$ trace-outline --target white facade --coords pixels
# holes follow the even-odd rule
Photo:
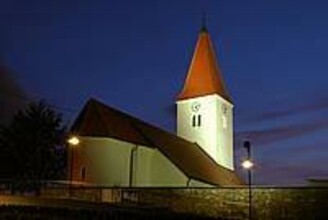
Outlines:
[[[218,95],[216,94],[181,100],[177,101],[177,135],[191,142],[195,142],[209,155],[220,165],[229,169],[234,170],[233,155],[233,105]]]
[[[139,145],[111,138],[89,137],[81,137],[81,143],[73,149],[74,153],[73,161],[72,176],[73,181],[94,185],[110,187],[175,187],[198,186],[210,186],[210,185],[199,181],[190,179],[166,157],[157,149]]]

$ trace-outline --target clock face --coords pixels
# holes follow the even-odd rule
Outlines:
[[[191,110],[194,112],[200,111],[199,110],[201,106],[202,105],[198,102],[194,102],[193,104],[192,102]]]

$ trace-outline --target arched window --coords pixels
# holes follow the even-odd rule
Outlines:
[[[200,127],[201,125],[201,115],[197,114],[199,115],[193,115],[192,118],[192,127]]]
[[[192,118],[192,127],[196,127],[197,123],[196,122],[196,115],[193,115]]]

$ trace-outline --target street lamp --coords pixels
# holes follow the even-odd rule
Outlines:
[[[73,136],[69,138],[68,141],[69,144],[75,146],[79,144],[80,142],[80,141],[77,136]]]
[[[248,172],[248,189],[249,201],[248,199],[249,205],[249,219],[251,220],[252,218],[252,186],[251,188],[252,182],[252,177],[251,172],[254,165],[251,159],[251,145],[249,141],[245,141],[244,144],[244,148],[246,148],[247,152],[247,158],[242,163],[243,168],[245,168]]]
[[[73,152],[74,147],[80,144],[80,140],[79,139],[77,136],[71,136],[67,141],[70,147],[70,185],[72,184],[73,178],[73,172],[74,156],[74,150]]]
[[[244,168],[248,170],[249,170],[254,166],[253,162],[247,159],[245,161],[244,160],[242,164],[243,168]]]

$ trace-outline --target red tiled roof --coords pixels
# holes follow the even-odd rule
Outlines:
[[[206,30],[202,30],[199,35],[197,43],[194,52],[193,56],[182,91],[178,96],[178,100],[181,100],[191,98],[198,97],[206,95],[217,94],[227,100],[231,102],[231,99],[228,93],[224,83],[219,65],[218,65],[215,53],[215,50],[211,40],[210,35]]]
[[[234,172],[219,165],[202,150],[198,145],[185,140],[154,126],[153,126],[106,105],[94,99],[90,99],[87,103],[71,128],[71,132],[83,136],[109,137],[157,149],[161,152],[187,176],[190,178],[202,181],[210,184],[223,186],[236,185],[242,185],[243,183],[239,177]]]

